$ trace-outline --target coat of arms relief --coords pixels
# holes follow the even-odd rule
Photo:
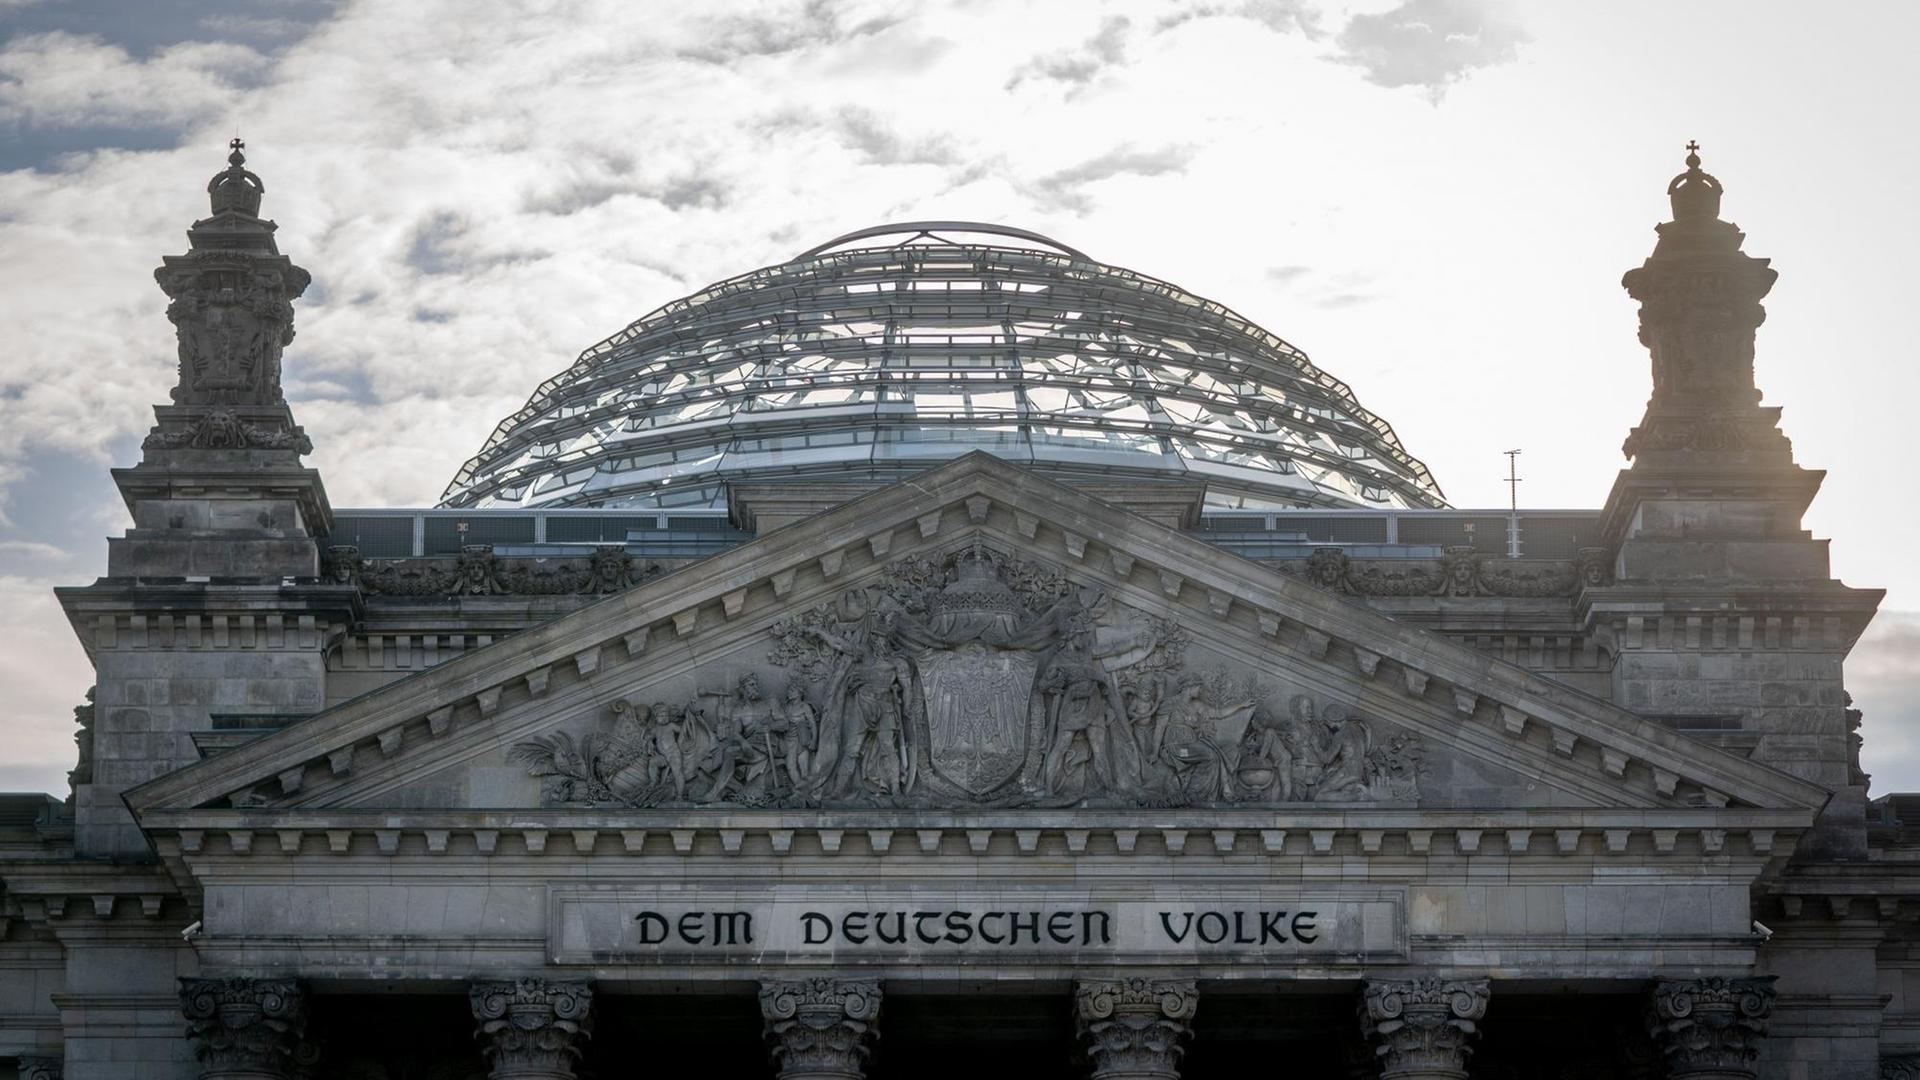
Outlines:
[[[513,745],[510,757],[541,779],[548,804],[646,807],[913,808],[1179,807],[1333,802],[1410,802],[1417,798],[1423,751],[1415,737],[1350,714],[1343,705],[1281,690],[1257,673],[1190,661],[1185,630],[1172,621],[1125,605],[1045,564],[1011,556],[976,542],[939,558],[909,558],[890,565],[881,581],[775,623],[765,665],[684,700],[616,701],[605,730],[555,733]]]

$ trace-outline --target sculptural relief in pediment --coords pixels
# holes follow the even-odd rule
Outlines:
[[[711,680],[688,700],[617,700],[592,729],[555,732],[513,745],[510,757],[543,781],[543,800],[552,805],[844,808],[1266,805],[1313,802],[1411,802],[1416,798],[1423,750],[1415,736],[1290,688],[1280,678],[1201,657],[1178,622],[1125,604],[1049,565],[989,548],[978,540],[958,552],[894,562],[880,580],[774,624],[764,663]]]

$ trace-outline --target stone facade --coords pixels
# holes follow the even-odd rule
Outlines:
[[[1823,546],[1798,526],[1821,476],[1799,466],[1752,382],[1753,341],[1773,272],[1718,215],[1720,185],[1690,155],[1653,257],[1626,277],[1653,365],[1653,394],[1614,490],[1561,549],[1509,559],[1421,517],[1373,542],[1233,543],[1193,485],[1069,484],[978,452],[899,484],[754,483],[734,492],[730,539],[698,559],[633,542],[467,543],[369,555],[340,528],[278,386],[305,273],[278,252],[238,145],[182,255],[158,272],[179,341],[179,382],[134,467],[115,471],[135,524],[111,543],[108,576],[59,595],[95,665],[70,800],[8,796],[0,826],[0,1077],[563,1077],[657,1070],[818,1078],[1008,1072],[1167,1080],[1288,1067],[1394,1080],[1537,1075],[1544,1054],[1564,1075],[1849,1080],[1906,1075],[1920,1054],[1920,913],[1900,797],[1869,804],[1840,665],[1881,597],[1830,579]]]

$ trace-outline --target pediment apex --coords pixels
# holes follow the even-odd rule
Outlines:
[[[132,790],[126,796],[134,810],[209,806],[235,797],[264,801],[295,794],[315,776],[351,783],[352,762],[389,759],[497,719],[566,685],[612,678],[665,646],[752,625],[764,627],[782,611],[810,603],[912,552],[940,550],[981,534],[1079,576],[1159,597],[1217,635],[1233,635],[1303,666],[1324,668],[1343,679],[1383,685],[1435,715],[1449,715],[1487,746],[1495,735],[1550,768],[1580,771],[1591,794],[1624,806],[1694,805],[1813,809],[1825,804],[1826,789],[1706,746],[1543,677],[1416,628],[978,451],[909,480],[879,489],[578,611],[382,688],[261,739]]]

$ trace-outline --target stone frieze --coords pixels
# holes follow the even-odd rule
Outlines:
[[[768,662],[690,700],[614,701],[602,723],[587,731],[562,730],[513,745],[510,757],[540,779],[549,806],[930,807],[1206,806],[1324,802],[1410,802],[1416,797],[1423,750],[1414,738],[1304,694],[1285,695],[1254,673],[1192,662],[1179,624],[1125,605],[1046,566],[976,544],[961,552],[894,562],[880,584],[845,592],[832,603],[789,616],[771,627]]]

